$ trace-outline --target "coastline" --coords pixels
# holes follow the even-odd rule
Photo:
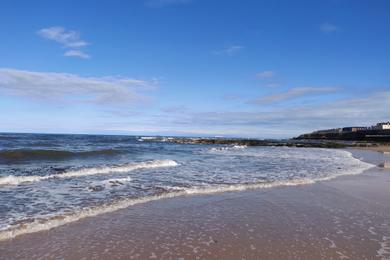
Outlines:
[[[375,167],[359,175],[351,176],[343,176],[327,181],[291,187],[280,187],[214,194],[208,195],[184,196],[145,203],[98,216],[87,218],[46,231],[24,235],[11,240],[0,242],[1,258],[52,257],[56,256],[68,259],[85,257],[116,258],[139,258],[196,259],[196,257],[211,259],[263,258],[314,259],[342,258],[359,259],[388,259],[390,252],[386,247],[390,246],[390,223],[386,216],[390,216],[389,188],[390,174],[388,170]],[[381,159],[380,154],[362,149],[351,149],[355,156],[376,164]]]

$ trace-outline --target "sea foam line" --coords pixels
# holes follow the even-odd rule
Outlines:
[[[68,171],[63,173],[44,176],[17,176],[11,175],[0,178],[0,185],[16,185],[27,182],[35,182],[49,179],[58,178],[68,178],[85,176],[101,174],[118,173],[132,171],[139,169],[167,167],[177,166],[178,165],[175,161],[171,160],[152,160],[154,161],[149,161],[137,163],[130,163],[121,165],[113,166],[95,167],[85,168],[77,170]]]
[[[222,151],[237,150],[241,149],[245,149],[249,146],[245,145],[232,145],[232,146],[216,147],[210,149],[210,151],[215,152]]]
[[[133,199],[124,199],[109,205],[105,205],[92,208],[83,209],[77,212],[66,215],[58,216],[48,219],[37,219],[33,222],[25,224],[22,224],[0,231],[0,241],[10,239],[23,234],[32,233],[47,230],[69,223],[77,221],[84,218],[97,216],[102,214],[109,213],[135,205],[163,199],[171,198],[188,195],[214,194],[218,193],[240,191],[262,188],[269,188],[285,186],[296,186],[315,183],[321,181],[331,180],[340,176],[349,175],[354,175],[359,174],[370,168],[374,167],[374,165],[363,162],[355,158],[352,158],[360,162],[361,168],[355,171],[345,172],[347,173],[314,179],[301,179],[286,181],[280,181],[269,183],[263,183],[231,185],[227,185],[215,187],[201,187],[185,188],[168,193]]]

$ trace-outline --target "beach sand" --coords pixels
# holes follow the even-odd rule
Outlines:
[[[390,145],[381,145],[377,146],[375,146],[361,147],[355,149],[361,150],[365,150],[381,152],[390,152]]]
[[[341,177],[328,181],[307,185],[261,189],[205,195],[186,196],[160,200],[137,205],[111,213],[85,219],[43,232],[23,235],[11,240],[0,242],[0,259],[36,259],[40,258],[81,259],[242,259],[390,259],[390,170],[376,167],[358,175]],[[381,153],[367,151],[353,150],[355,156],[376,164],[382,163]]]

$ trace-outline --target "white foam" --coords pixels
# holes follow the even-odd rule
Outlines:
[[[133,171],[139,169],[151,168],[168,167],[176,166],[178,165],[175,161],[171,160],[155,160],[153,161],[149,161],[137,163],[132,163],[115,166],[93,167],[70,171],[59,174],[50,175],[42,176],[15,176],[11,175],[0,178],[0,185],[16,185],[27,182],[33,182],[50,179],[57,178],[69,178],[85,176],[101,174],[118,173]]]
[[[158,137],[145,136],[144,137],[140,137],[138,140],[138,141],[151,140],[156,140],[157,138]]]
[[[380,246],[381,246],[379,250],[377,250],[377,256],[382,260],[386,260],[390,259],[390,237],[388,236],[383,236],[382,241],[380,244]]]
[[[262,188],[269,188],[281,186],[295,186],[315,183],[319,181],[323,181],[332,179],[338,177],[339,175],[335,175],[327,177],[314,179],[299,179],[287,181],[278,181],[267,183],[244,184],[232,185],[226,185],[199,187],[185,188],[175,187],[174,191],[168,193],[140,198],[134,199],[123,199],[112,204],[91,208],[87,208],[71,214],[53,217],[49,219],[37,219],[30,223],[17,225],[6,229],[0,230],[0,241],[10,239],[23,234],[37,232],[50,229],[88,217],[92,217],[98,215],[112,212],[138,204],[162,199],[188,195],[208,194],[237,191]],[[355,168],[355,169],[340,175],[351,175],[358,174],[374,166],[351,157],[361,163],[359,170]],[[383,242],[382,250],[378,251],[378,254],[387,254],[387,240]],[[176,162],[168,160],[166,164],[162,164],[171,166],[176,165]],[[161,160],[158,164],[161,165]]]
[[[174,138],[170,137],[159,137],[147,136],[143,136],[145,137],[141,137],[137,140],[141,142],[146,141],[153,141],[164,142],[168,142],[174,140]]]
[[[235,145],[234,144],[233,149],[243,149],[247,148],[247,145]]]
[[[222,151],[237,150],[241,149],[245,149],[248,147],[245,145],[233,145],[233,146],[217,147],[212,148],[209,150],[215,152]]]

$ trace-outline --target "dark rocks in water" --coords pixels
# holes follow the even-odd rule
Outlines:
[[[89,189],[90,190],[96,192],[104,190],[104,187],[99,185],[97,186],[92,186],[88,187]]]
[[[316,141],[296,140],[292,139],[286,140],[271,140],[249,139],[240,139],[218,138],[193,138],[176,137],[172,138],[155,138],[150,140],[146,139],[143,141],[158,142],[158,141],[165,142],[177,143],[186,144],[206,144],[221,145],[225,145],[256,146],[273,146],[296,147],[307,147],[330,148],[342,148],[347,147],[347,145],[339,142],[321,141]]]
[[[168,190],[162,187],[157,187],[159,186],[155,187],[154,186],[154,191],[157,192],[155,193],[159,195],[164,194],[168,192]]]
[[[380,163],[379,167],[389,169],[390,167],[390,162],[385,162],[381,164]]]
[[[122,182],[117,180],[115,181],[109,181],[110,185],[113,186],[119,186],[125,184]]]
[[[51,166],[50,168],[55,172],[60,173],[64,172],[70,167],[55,167]]]

